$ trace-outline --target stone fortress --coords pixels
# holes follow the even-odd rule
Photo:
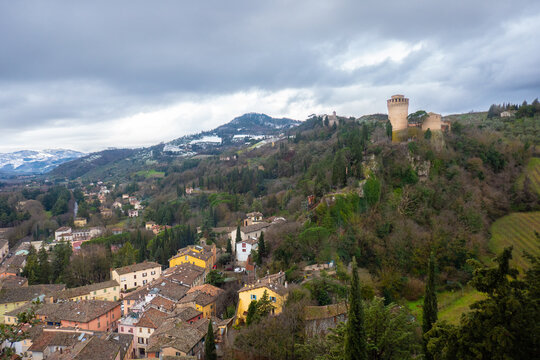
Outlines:
[[[388,118],[392,126],[393,135],[392,136],[393,141],[398,141],[401,139],[407,138],[407,134],[403,131],[412,128],[421,128],[422,131],[426,131],[430,128],[430,131],[436,131],[447,130],[449,127],[449,123],[443,122],[440,114],[429,112],[426,117],[424,117],[421,123],[409,123],[408,118],[409,99],[404,97],[404,95],[396,94],[387,100]]]
[[[408,128],[408,122],[407,118],[408,114],[409,99],[404,97],[404,95],[394,95],[389,99],[387,100],[388,114],[389,121],[391,122],[392,128],[393,131],[397,131],[404,130]]]

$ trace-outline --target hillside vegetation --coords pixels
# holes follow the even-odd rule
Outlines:
[[[522,190],[524,186],[528,186],[530,190],[535,192],[538,195],[540,195],[540,158],[536,157],[532,157],[528,162],[525,168],[524,174],[520,177],[518,181],[518,185]]]

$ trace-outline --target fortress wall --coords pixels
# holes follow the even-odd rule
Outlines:
[[[439,114],[434,113],[430,112],[428,118],[424,120],[423,124],[422,125],[422,130],[425,131],[429,128],[432,131],[436,131],[436,130],[440,131],[442,126],[441,115]]]

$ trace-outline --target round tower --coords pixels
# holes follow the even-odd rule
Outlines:
[[[388,113],[388,117],[391,123],[393,131],[398,131],[407,129],[408,125],[407,117],[408,113],[409,99],[404,97],[404,95],[394,95],[390,97],[392,98],[387,100]]]

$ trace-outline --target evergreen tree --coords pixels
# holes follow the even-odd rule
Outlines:
[[[355,257],[353,258],[352,265],[352,281],[349,296],[349,305],[348,318],[346,326],[344,350],[344,358],[347,360],[367,360],[367,353],[366,332],[364,326],[364,312],[362,300],[357,266]]]
[[[258,256],[261,260],[261,263],[263,258],[263,257],[267,256],[266,249],[266,247],[264,238],[264,234],[262,231],[258,241]]]
[[[347,181],[347,173],[345,161],[342,151],[339,151],[335,156],[333,164],[332,173],[332,182],[334,186],[339,187],[345,186]]]
[[[538,325],[540,321],[539,289],[540,285],[540,257],[529,256],[532,265],[526,276],[525,281],[518,279],[518,271],[510,266],[509,262],[512,257],[512,247],[504,249],[503,253],[495,258],[495,262],[499,266],[492,268],[486,268],[476,260],[468,260],[469,265],[473,266],[473,277],[470,283],[476,290],[486,294],[486,298],[471,305],[471,311],[463,314],[457,326],[444,321],[438,321],[426,335],[428,341],[428,349],[435,360],[466,359],[529,359],[538,358],[539,350]]]
[[[33,285],[39,283],[39,263],[37,253],[35,247],[31,245],[29,249],[29,253],[28,253],[25,266],[22,273],[24,277],[27,277],[29,285]]]
[[[209,322],[206,338],[205,341],[205,360],[216,360],[217,358],[216,348],[213,329],[212,322],[211,318]]]
[[[427,140],[430,140],[432,136],[432,133],[430,129],[428,128],[424,134],[424,138]]]
[[[240,224],[238,224],[236,234],[235,243],[238,243],[242,241],[240,228]]]
[[[422,328],[424,336],[431,329],[433,325],[437,320],[438,307],[437,306],[437,298],[435,290],[435,261],[433,251],[430,256],[428,267],[428,280],[426,285],[425,292],[423,310],[423,321]],[[426,340],[424,340],[424,352],[427,360],[434,358],[428,353]]]
[[[65,270],[69,264],[72,251],[71,245],[66,242],[62,241],[54,247],[53,251],[52,272],[52,282],[62,283],[66,280],[63,279]]]
[[[227,254],[232,254],[232,241],[231,239],[227,239],[227,245],[226,250]]]
[[[257,321],[258,320],[257,307],[257,301],[253,300],[252,300],[249,305],[246,317],[246,323],[248,326]]]
[[[387,137],[391,140],[392,138],[392,134],[393,130],[392,125],[390,121],[387,121],[386,126],[386,133]]]
[[[259,301],[257,301],[257,312],[260,318],[268,316],[272,311],[274,308],[268,294],[267,290],[265,290],[263,294],[263,295]]]
[[[128,241],[122,246],[114,256],[114,267],[121,267],[133,264],[137,262],[138,255],[138,251],[132,245],[130,241]]]
[[[49,262],[47,249],[46,251],[45,248],[45,242],[44,242],[41,247],[38,253],[39,268],[39,272],[38,276],[39,278],[39,282],[42,284],[47,284],[50,282],[51,272],[51,266]]]

